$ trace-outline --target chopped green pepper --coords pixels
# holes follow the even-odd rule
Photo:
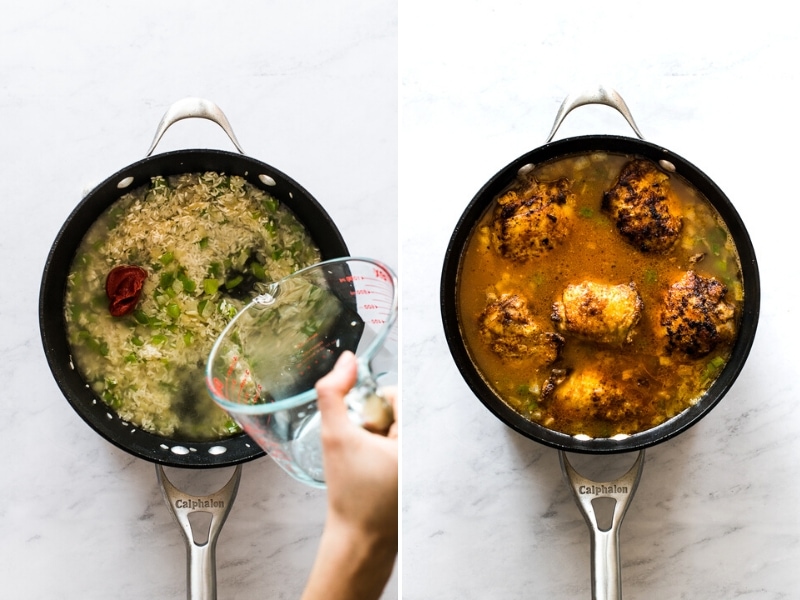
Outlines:
[[[234,288],[240,284],[244,279],[243,275],[238,275],[225,282],[225,287],[229,290]]]
[[[705,383],[715,378],[725,363],[725,359],[719,356],[715,356],[709,361],[704,368],[701,374],[701,380]]]
[[[104,341],[95,338],[87,331],[83,330],[78,333],[78,336],[82,343],[92,351],[102,356],[107,356],[109,351],[108,344]]]
[[[165,272],[161,274],[159,281],[159,287],[165,290],[170,288],[175,280],[175,274],[170,272]]]
[[[253,261],[250,265],[250,269],[254,276],[258,279],[262,281],[266,281],[267,276],[264,268],[259,262]]]
[[[306,321],[303,325],[300,330],[304,335],[310,336],[316,334],[318,330],[318,324],[313,321]]]
[[[213,295],[218,292],[219,285],[219,281],[216,279],[204,279],[203,284],[204,292],[208,295]]]
[[[176,303],[171,303],[167,305],[166,310],[168,316],[173,319],[177,319],[181,313],[180,307]]]
[[[190,293],[194,292],[196,288],[196,283],[189,278],[184,272],[180,272],[178,278],[182,285],[185,292]]]

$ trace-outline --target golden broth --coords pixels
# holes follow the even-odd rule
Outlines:
[[[678,243],[666,254],[644,254],[624,240],[609,217],[600,210],[603,193],[614,185],[621,169],[632,157],[599,152],[562,158],[537,166],[523,176],[549,182],[566,176],[576,197],[575,214],[567,240],[543,255],[519,264],[503,257],[491,247],[490,234],[496,202],[489,206],[471,233],[460,266],[457,301],[462,332],[471,358],[487,383],[502,400],[520,414],[551,429],[574,435],[605,437],[644,431],[680,413],[698,400],[720,372],[730,355],[732,343],[719,346],[705,357],[694,359],[666,353],[658,321],[666,290],[690,268],[701,275],[718,279],[729,289],[725,300],[735,306],[738,324],[743,298],[740,263],[733,241],[719,214],[700,193],[678,176],[668,173],[671,187],[681,203],[683,225]],[[492,352],[480,336],[478,319],[491,297],[510,292],[524,296],[539,325],[555,332],[550,318],[554,301],[560,298],[565,286],[590,280],[612,285],[634,283],[645,305],[631,342],[620,346],[601,345],[564,334],[565,342],[560,358],[553,364],[539,369],[524,359],[504,359]],[[634,414],[618,420],[601,420],[567,414],[550,398],[543,400],[540,393],[554,368],[572,372],[590,365],[612,375],[615,384],[626,390],[626,402],[635,404]]]

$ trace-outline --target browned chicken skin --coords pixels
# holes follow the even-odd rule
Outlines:
[[[534,320],[527,307],[527,303],[523,297],[515,294],[503,294],[499,298],[493,299],[479,317],[480,334],[493,352],[506,359],[531,359],[532,369],[549,364],[556,360],[563,345],[563,338],[555,332],[543,330]]]
[[[659,323],[665,330],[668,350],[673,351],[677,350],[691,357],[700,357],[709,353],[721,342],[731,340],[735,332],[734,307],[725,301],[727,287],[714,278],[701,276],[690,270],[677,282],[672,285],[667,292]]]
[[[492,244],[499,253],[507,258],[518,261],[524,261],[543,254],[564,240],[569,232],[569,221],[574,213],[574,196],[570,189],[570,183],[566,178],[553,182],[540,182],[532,179],[527,187],[510,191],[499,197],[492,228]]]
[[[563,333],[570,333],[597,342],[607,344],[622,344],[631,341],[634,328],[641,318],[643,303],[634,283],[615,285],[602,284],[587,281],[576,285],[567,285],[560,300],[553,304],[552,320],[556,323],[557,330]]]
[[[638,159],[625,164],[615,185],[603,195],[602,209],[612,217],[620,234],[631,244],[642,251],[660,253],[669,250],[676,242],[680,234],[682,221],[679,209],[670,189],[668,176],[657,168],[655,164],[647,160]]]
[[[595,423],[599,420],[610,423],[619,423],[648,417],[646,408],[652,403],[643,401],[650,397],[649,383],[646,377],[637,377],[635,373],[620,373],[604,364],[604,358],[600,356],[596,365],[583,367],[579,370],[559,375],[555,372],[551,379],[552,385],[546,385],[542,400],[547,403],[550,411],[556,419],[567,419],[576,423]]]

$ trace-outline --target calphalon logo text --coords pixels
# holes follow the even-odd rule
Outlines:
[[[628,486],[619,486],[615,484],[610,484],[608,485],[599,485],[579,486],[579,493],[581,494],[594,495],[605,494],[628,493]]]
[[[185,499],[179,499],[175,501],[176,508],[195,510],[205,508],[224,508],[225,505],[224,501],[218,500],[210,500],[206,499],[202,500],[192,499],[191,500]]]

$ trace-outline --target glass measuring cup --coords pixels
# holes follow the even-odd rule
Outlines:
[[[314,383],[331,370],[339,356],[347,349],[355,353],[358,366],[357,382],[346,398],[350,419],[368,429],[379,432],[386,431],[394,420],[391,408],[378,392],[378,385],[396,384],[397,360],[397,341],[396,324],[398,309],[397,277],[387,266],[373,259],[348,257],[325,261],[298,271],[274,283],[262,285],[259,295],[237,314],[215,342],[206,365],[206,384],[214,401],[231,415],[252,438],[287,472],[300,481],[315,487],[325,487],[320,434],[321,419],[317,409]]]

